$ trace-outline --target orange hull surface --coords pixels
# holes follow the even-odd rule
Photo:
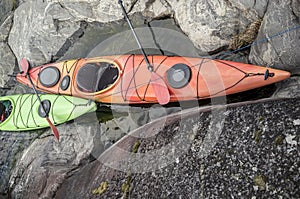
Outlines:
[[[144,59],[142,55],[118,55],[114,56],[107,56],[92,58],[85,58],[54,63],[44,65],[30,69],[29,73],[37,89],[44,92],[75,96],[90,99],[104,103],[131,104],[157,103],[157,99],[154,91],[151,85],[151,73],[148,69]],[[168,87],[170,95],[170,102],[190,100],[195,100],[227,95],[249,90],[284,80],[290,76],[289,72],[273,69],[269,69],[270,76],[265,80],[264,79],[266,68],[258,66],[230,61],[218,60],[213,60],[202,58],[197,58],[170,56],[152,55],[154,56],[147,56],[155,71],[165,82]],[[105,78],[114,72],[107,72],[98,81],[94,81],[96,74],[99,71],[97,67],[101,68],[102,63],[108,64],[112,67],[115,74],[112,81],[100,90],[95,89],[87,90],[93,88],[93,84],[98,84]],[[21,74],[17,74],[17,80],[22,83],[30,86],[28,79]],[[55,80],[51,80],[52,76],[57,76]],[[94,63],[93,67],[85,67]],[[176,65],[181,65],[181,67],[173,67]],[[172,69],[174,73],[169,74]],[[184,70],[189,70],[186,74]]]

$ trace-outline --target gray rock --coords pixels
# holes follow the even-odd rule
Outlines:
[[[0,42],[2,42],[6,41],[9,35],[10,30],[11,30],[13,19],[13,14],[9,14],[11,15],[8,15],[0,25]]]
[[[231,38],[236,34],[244,29],[252,22],[256,21],[259,17],[255,9],[250,6],[252,1],[242,1],[245,2],[249,2],[248,5],[239,1],[237,2],[221,0],[199,1],[194,0],[187,2],[183,0],[178,1],[168,1],[174,11],[176,20],[181,28],[188,36],[195,45],[203,52],[209,52],[217,49],[225,45],[228,45]]]
[[[15,11],[14,24],[9,37],[9,43],[18,60],[26,56],[35,66],[44,63],[49,62],[58,55],[62,47],[65,52],[71,47],[75,40],[82,36],[80,33],[82,32],[82,22],[92,22],[96,21],[101,22],[109,22],[124,18],[118,4],[113,4],[109,1],[101,1],[101,2],[94,0],[75,2],[67,0],[58,2],[54,1],[45,1],[41,2],[37,0],[30,0],[22,3]],[[135,12],[144,9],[145,5],[141,4],[140,6],[135,5]],[[20,32],[25,33],[20,36]],[[89,13],[85,11],[89,9]]]
[[[97,22],[105,23],[115,21],[124,17],[121,11],[120,5],[117,3],[111,3],[111,1],[102,1],[100,2],[96,0],[76,1],[75,2],[67,0],[64,0],[59,3],[68,10],[76,19],[85,21],[90,22],[99,21]],[[153,17],[153,18],[168,15],[172,12],[167,2],[163,1],[134,1],[124,0],[123,4],[127,11],[129,15],[130,15],[136,12],[144,12],[144,14]],[[86,12],[87,9],[90,12]]]
[[[99,22],[103,23],[112,22],[123,18],[119,4],[112,4],[108,1],[100,1],[92,0],[71,2],[66,0],[58,3],[50,1],[39,3],[33,0],[21,4],[15,12],[15,21],[9,41],[19,60],[22,57],[27,57],[36,65],[55,60],[64,54],[68,49],[73,47],[77,41],[84,33],[85,26],[83,22]],[[213,51],[229,44],[231,38],[238,33],[245,29],[250,23],[255,21],[260,17],[264,16],[268,3],[267,1],[229,1],[220,0],[216,1],[204,1],[206,2],[192,1],[186,3],[186,1],[150,1],[146,3],[142,1],[133,1],[135,2],[124,1],[125,6],[130,15],[137,12],[141,12],[145,16],[155,19],[161,16],[174,16],[179,26],[188,36],[194,44],[203,52]],[[285,13],[280,19],[283,22],[289,16]],[[293,1],[293,5],[297,14],[298,4]],[[26,16],[27,26],[23,25],[24,19],[23,15]],[[20,37],[18,34],[19,31],[27,33]],[[275,59],[275,53],[268,59]],[[284,8],[290,12],[288,5]],[[261,34],[266,33],[263,27]],[[84,11],[89,9],[89,13]],[[280,3],[283,6],[286,4]],[[271,5],[269,9],[272,10]]]
[[[99,23],[99,22],[88,23],[82,28],[81,37],[77,39],[73,45],[69,47],[67,53],[65,50],[61,49],[57,54],[60,60],[75,59],[79,57],[93,57],[116,54],[141,53],[125,20],[121,20],[116,22],[112,22],[108,24]],[[144,25],[144,17],[139,14],[135,14],[130,17],[134,27],[137,27],[136,30],[142,44],[145,49],[146,53],[155,54],[175,55],[173,54],[184,56],[197,56],[199,52],[187,37],[180,30],[173,19],[155,20],[149,22],[149,26]]]
[[[277,98],[293,98],[300,97],[300,78],[298,77],[292,77],[282,82],[277,83],[277,88],[272,97]]]
[[[9,182],[12,192],[13,198],[52,198],[55,194],[56,191],[67,177],[76,169],[90,161],[90,155],[94,151],[101,151],[101,143],[97,141],[96,137],[99,130],[98,122],[94,114],[91,114],[76,120],[71,124],[66,124],[58,126],[58,130],[60,133],[60,142],[57,142],[53,136],[51,130],[47,130],[42,136],[34,141],[23,153],[20,159],[18,159],[16,168],[12,174]],[[29,179],[28,176],[32,176]]]
[[[148,108],[138,107],[132,107],[116,105],[112,105],[111,108],[112,111],[110,117],[114,118],[107,121],[105,121],[105,113],[102,117],[104,118],[101,123],[101,141],[105,143],[109,146],[117,141],[134,130],[158,118],[163,117],[182,110],[182,107],[171,107],[165,108],[155,104]],[[100,114],[103,113],[100,109]]]
[[[28,58],[34,65],[42,64],[51,60],[51,57],[55,55],[66,41],[70,37],[80,28],[80,22],[76,21],[70,13],[58,3],[46,1],[29,1],[22,4],[15,10],[14,19],[14,23],[8,41],[18,60],[24,57]]]
[[[10,12],[18,5],[16,5],[16,1],[6,0],[2,0],[0,3],[0,24],[2,24],[8,16],[9,14],[10,16]]]
[[[0,63],[0,87],[4,87],[10,77],[9,78],[8,74],[12,74],[15,67],[16,61],[16,59],[14,55],[7,44],[3,42],[0,42],[0,58],[1,56]]]
[[[245,11],[250,10],[252,11],[250,12],[257,12],[257,13],[259,17],[263,17],[266,11],[268,4],[268,0],[260,0],[262,1],[250,0],[245,1],[243,0],[239,0],[235,1],[230,1],[232,5],[233,6]]]
[[[258,41],[263,39],[277,34],[280,32],[284,32],[282,35],[273,38],[266,42],[259,43],[259,44],[252,47],[250,57],[251,62],[260,64],[261,65],[270,65],[280,69],[290,70],[294,70],[299,67],[300,63],[300,54],[299,50],[294,50],[300,48],[299,36],[300,34],[300,28],[293,30],[289,32],[285,32],[288,28],[294,27],[300,23],[299,19],[300,15],[299,13],[300,1],[287,0],[289,1],[270,1],[259,32],[257,39]]]
[[[22,154],[23,150],[24,150],[30,145],[32,141],[37,135],[37,133],[33,133],[15,132],[14,133],[10,132],[0,132],[0,177],[0,199],[2,195],[3,196],[8,197],[9,179],[11,175],[12,171],[15,167],[18,160]]]

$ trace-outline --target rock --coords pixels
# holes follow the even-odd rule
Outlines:
[[[300,78],[298,77],[292,77],[282,82],[277,83],[277,88],[272,97],[275,98],[295,98],[300,97]]]
[[[9,79],[10,78],[8,75],[8,74],[12,74],[16,64],[16,59],[14,55],[7,44],[3,42],[0,42],[0,58],[1,56],[0,63],[0,87],[5,87],[5,85]]]
[[[183,0],[168,2],[174,11],[176,20],[181,28],[188,36],[191,40],[201,51],[206,52],[213,51],[221,47],[229,44],[229,41],[235,34],[244,29],[252,22],[256,21],[259,17],[255,9],[249,6],[249,4],[255,6],[255,2],[246,4],[239,1],[235,3],[232,1],[219,0],[217,1],[213,0],[207,1],[196,1],[196,0],[187,2]],[[245,1],[249,3],[253,1]]]
[[[60,60],[75,59],[79,57],[94,57],[106,55],[116,54],[141,53],[130,29],[125,20],[119,20],[121,21],[112,22],[108,24],[99,23],[99,22],[86,23],[86,25],[82,30],[82,35],[73,45],[69,47],[67,51],[61,49],[57,54]],[[173,19],[154,20],[148,23],[149,27],[144,24],[144,17],[139,14],[135,14],[130,17],[134,27],[139,27],[135,30],[139,36],[141,42],[145,49],[146,53],[155,54],[175,55],[190,56],[198,56],[198,51],[186,36],[180,30]]]
[[[118,4],[112,4],[108,1],[101,1],[93,0],[76,2],[64,1],[57,2],[55,1],[46,1],[40,2],[36,0],[23,2],[15,11],[14,24],[9,37],[9,43],[17,58],[19,60],[24,57],[26,57],[35,65],[49,62],[60,54],[60,50],[66,51],[82,36],[84,27],[87,22],[92,22],[96,21],[101,23],[114,21],[123,18],[122,13]],[[137,6],[139,5],[134,5],[135,9],[140,10],[145,7],[145,5]],[[27,33],[20,36],[20,32]],[[85,11],[89,9],[89,13]]]
[[[62,56],[68,49],[73,47],[76,43],[85,33],[86,23],[103,23],[114,22],[123,18],[119,4],[112,4],[106,0],[100,2],[95,0],[77,1],[70,3],[70,1],[46,1],[39,3],[35,0],[23,2],[15,12],[14,25],[10,37],[9,42],[18,59],[22,57],[27,57],[36,65],[56,60]],[[204,53],[213,51],[229,44],[232,37],[238,33],[246,29],[248,25],[264,16],[268,4],[266,0],[258,2],[253,0],[245,1],[234,1],[214,0],[202,2],[196,1],[191,1],[187,3],[181,0],[176,2],[170,1],[133,1],[135,2],[123,1],[129,15],[139,12],[153,19],[174,16],[178,25],[188,36],[194,44]],[[287,12],[280,12],[285,13],[280,19],[283,23],[288,17]],[[18,31],[27,32],[21,37],[18,35]],[[24,16],[29,25],[23,26]],[[295,13],[297,13],[297,3],[292,3],[295,8]],[[263,27],[260,34],[264,34],[267,29]],[[270,27],[268,24],[265,19],[264,26]],[[275,58],[275,53],[268,59]],[[285,6],[285,9],[290,9],[282,3],[280,5]],[[83,12],[83,10],[89,10],[89,12]],[[275,17],[273,21],[279,21]],[[256,55],[261,53],[257,51]],[[283,14],[277,16],[279,17]]]
[[[289,0],[284,2],[280,1],[270,1],[260,30],[257,39],[259,41],[267,37],[271,37],[281,32],[283,33],[280,36],[272,38],[267,42],[262,42],[256,45],[251,48],[250,61],[262,65],[268,65],[273,66],[280,69],[289,70],[294,70],[299,67],[300,63],[300,53],[298,50],[294,50],[300,48],[299,36],[300,34],[300,28],[288,32],[284,30],[297,26],[297,24],[299,28],[299,19],[300,15],[299,12],[300,2],[298,1]]]
[[[16,1],[6,0],[2,0],[0,3],[0,24],[2,24],[8,16],[9,14],[10,16],[10,12],[18,5],[16,5]]]
[[[41,137],[37,139],[24,151],[22,156],[18,161],[17,165],[10,179],[10,186],[13,198],[52,198],[55,194],[56,190],[60,187],[64,180],[74,171],[83,165],[90,161],[90,154],[93,154],[93,150],[98,151],[103,150],[101,143],[97,141],[97,133],[99,130],[98,122],[94,114],[91,114],[76,120],[71,124],[66,124],[58,126],[58,130],[60,134],[60,142],[57,142],[53,136],[51,130],[47,130]],[[32,176],[29,179],[28,176]]]
[[[52,56],[56,54],[62,46],[80,27],[80,22],[75,19],[71,14],[58,3],[46,1],[41,2],[39,1],[28,1],[23,3],[15,10],[14,19],[14,23],[8,39],[10,45],[18,60],[24,57],[28,58],[34,65],[45,63],[50,61]],[[24,34],[20,34],[21,31]]]
[[[24,150],[31,144],[32,140],[34,140],[37,135],[37,133],[33,133],[15,132],[14,133],[8,132],[0,132],[0,177],[1,175],[0,182],[0,198],[4,197],[7,198],[9,193],[9,184],[8,184],[12,171],[15,167],[17,162],[21,155],[23,151]]]
[[[101,139],[107,147],[110,146],[132,131],[158,118],[175,113],[181,111],[183,107],[171,107],[165,108],[155,104],[148,108],[138,107],[129,107],[125,106],[125,107],[117,105],[112,105],[111,108],[112,111],[110,113],[112,118],[105,122],[105,114],[102,117],[104,118],[101,123]],[[102,111],[98,111],[101,113],[105,113]]]
[[[13,19],[13,15],[12,14],[8,15],[4,20],[3,23],[0,24],[0,42],[5,42],[7,39],[9,35],[10,30],[11,30]]]
[[[299,198],[299,188],[296,184],[299,180],[297,147],[299,142],[296,136],[300,126],[297,121],[299,120],[299,106],[300,98],[280,100],[263,100],[252,103],[242,103],[213,108],[213,113],[208,109],[192,109],[183,113],[169,116],[165,123],[160,119],[146,125],[132,132],[110,148],[95,161],[83,167],[66,180],[56,192],[55,198],[72,198],[76,197],[87,198],[108,198],[129,196],[135,198],[171,198],[176,197],[201,198],[239,197],[246,198],[257,197],[255,198],[266,197],[270,198],[279,196],[293,198]],[[104,183],[108,186],[99,193],[92,190],[98,189]],[[255,138],[256,131],[261,131],[260,139]]]
[[[75,18],[89,22],[93,22],[98,21],[96,22],[106,23],[115,21],[120,20],[123,16],[120,5],[117,3],[112,4],[110,1],[102,1],[100,2],[96,0],[91,0],[72,2],[65,0],[59,2],[60,4],[68,10]],[[128,14],[130,15],[137,12],[144,12],[145,15],[155,18],[162,16],[169,15],[171,14],[171,9],[167,1],[134,1],[124,0],[123,4]],[[90,12],[86,12],[87,9]]]
[[[253,12],[257,12],[257,13],[259,17],[263,17],[268,5],[268,0],[264,0],[257,2],[259,1],[252,0],[248,0],[246,1],[242,0],[238,0],[236,1],[230,1],[233,7],[236,7],[247,12],[247,10],[251,10]]]

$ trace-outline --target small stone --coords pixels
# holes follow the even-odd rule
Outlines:
[[[300,125],[300,119],[297,119],[293,121],[294,126],[296,126]]]
[[[296,145],[297,147],[297,141],[293,140],[296,136],[294,135],[288,135],[290,134],[286,135],[286,139],[285,137],[287,143],[291,145]]]

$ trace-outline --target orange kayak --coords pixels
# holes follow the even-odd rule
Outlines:
[[[157,103],[157,99],[151,83],[151,73],[148,69],[144,59],[142,55],[117,55],[115,56],[107,56],[92,58],[83,58],[79,59],[47,64],[30,69],[29,74],[37,89],[43,92],[74,96],[93,100],[104,103],[131,104]],[[229,61],[187,57],[154,55],[147,57],[153,66],[155,72],[163,79],[167,86],[170,94],[170,102],[190,100],[196,100],[232,94],[260,87],[280,81],[289,77],[290,73],[285,71],[268,68],[269,74],[265,75],[266,67],[262,67],[253,65]],[[22,83],[31,86],[28,80],[21,72],[17,76],[17,80]]]

